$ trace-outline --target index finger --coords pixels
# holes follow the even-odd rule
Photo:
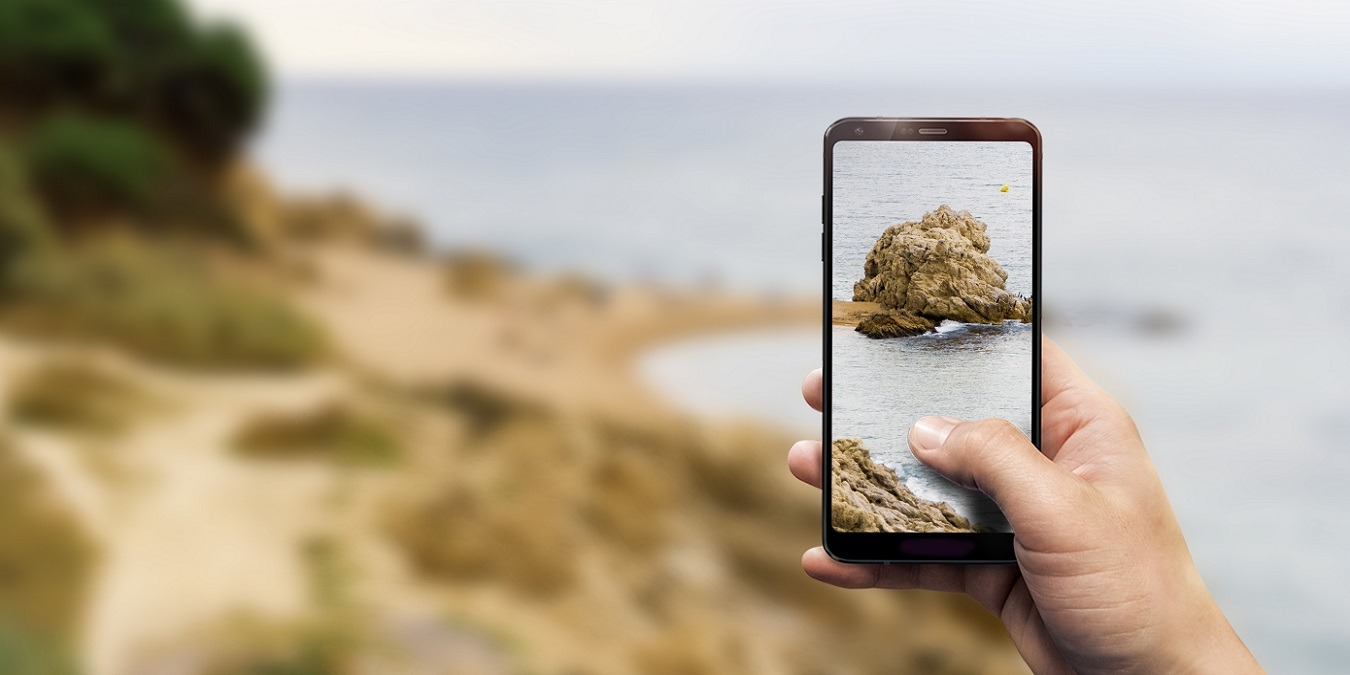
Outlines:
[[[810,372],[803,381],[802,388],[803,396],[808,405],[819,412],[823,409],[823,375],[821,369],[817,369]]]

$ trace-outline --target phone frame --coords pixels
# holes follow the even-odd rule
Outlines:
[[[1032,441],[1039,449],[1041,442],[1041,228],[1041,134],[1035,126],[1021,118],[911,118],[851,117],[838,120],[824,134],[824,192],[822,196],[822,260],[824,264],[822,444],[822,540],[825,551],[837,561],[852,563],[1015,563],[1012,533],[864,533],[835,531],[831,526],[831,463],[832,441],[831,428],[833,223],[833,145],[843,141],[955,142],[972,141],[1027,142],[1033,148],[1033,207],[1032,276],[1033,282]],[[941,129],[945,132],[921,134],[919,129]]]

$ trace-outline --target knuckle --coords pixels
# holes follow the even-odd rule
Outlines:
[[[1116,404],[1118,420],[1125,427],[1133,431],[1137,431],[1137,424],[1132,414],[1130,414],[1121,404]]]
[[[988,448],[1006,445],[1010,442],[1023,438],[1022,432],[1007,420],[992,418],[966,423],[966,428],[962,436],[963,443],[981,450]]]
[[[1118,402],[1111,400],[1104,410],[1103,418],[1123,433],[1138,435],[1138,427],[1133,417],[1125,407]]]

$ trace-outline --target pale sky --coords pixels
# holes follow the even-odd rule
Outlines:
[[[582,0],[566,2],[467,0],[190,0],[204,16],[235,18],[250,27],[282,74],[481,78],[768,81],[935,81],[951,80],[1025,82],[1291,83],[1350,87],[1350,3],[1337,0],[1286,0],[1261,3],[1214,0],[1062,0],[944,1]]]

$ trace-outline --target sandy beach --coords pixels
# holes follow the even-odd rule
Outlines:
[[[856,326],[865,319],[875,314],[887,312],[878,302],[855,302],[839,300],[832,300],[832,325],[849,326]]]

